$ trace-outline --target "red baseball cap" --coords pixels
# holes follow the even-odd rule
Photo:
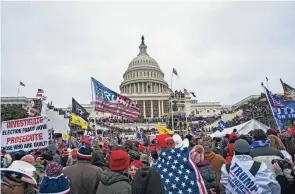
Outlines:
[[[238,135],[236,133],[232,133],[229,135],[229,139],[238,139]]]
[[[173,139],[170,135],[166,134],[160,134],[162,135],[157,135],[155,139],[155,144],[156,148],[170,148],[175,146],[175,143]]]

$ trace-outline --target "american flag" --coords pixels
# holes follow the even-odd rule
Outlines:
[[[123,96],[113,91],[106,87],[98,81],[96,79],[92,78],[92,82],[94,87],[95,99],[95,108],[97,111],[104,112],[108,112],[118,116],[124,117],[130,120],[137,120],[139,116],[141,113],[140,109],[137,105],[136,102],[125,96]]]
[[[177,148],[169,149],[162,151],[158,159],[157,163],[153,166],[161,176],[165,186],[165,193],[168,194],[207,194],[207,192],[203,179],[194,162],[190,159],[189,154],[189,150],[185,146],[181,148]]]
[[[280,99],[275,96],[265,87],[264,87],[266,91],[266,95],[267,95],[270,102],[272,106],[279,108],[285,107],[284,106],[280,101]]]
[[[146,138],[144,134],[141,132],[137,132],[136,135],[135,141],[141,143],[139,144],[144,144],[144,139]]]
[[[187,95],[188,97],[189,93],[184,87],[184,91],[185,95]]]
[[[173,68],[173,72],[172,70],[173,74],[174,74],[179,78],[178,74],[175,68]]]

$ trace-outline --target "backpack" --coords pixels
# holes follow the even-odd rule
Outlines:
[[[261,166],[261,162],[254,161],[253,165],[252,166],[249,171],[253,176],[255,176],[259,170],[260,166]],[[231,163],[227,163],[225,167],[226,167],[226,170],[229,174],[230,168]]]

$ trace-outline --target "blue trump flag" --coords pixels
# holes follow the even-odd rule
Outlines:
[[[221,133],[226,127],[227,129],[226,123],[225,122],[221,120],[219,123],[217,130],[218,129]]]
[[[182,147],[178,148],[167,149],[161,152],[158,159],[156,164],[152,166],[160,175],[163,181],[166,194],[207,194],[207,192],[203,179],[194,162],[190,159],[188,147]]]
[[[273,113],[273,115],[277,121],[278,126],[280,129],[284,129],[281,127],[284,127],[283,122],[284,124],[284,120],[290,120],[295,119],[295,101],[286,101],[272,94],[267,88],[263,86],[265,90],[267,98]]]

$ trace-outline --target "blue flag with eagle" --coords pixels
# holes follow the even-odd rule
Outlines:
[[[168,149],[161,152],[159,157],[157,163],[153,165],[153,168],[157,170],[157,171],[161,176],[164,183],[165,193],[168,194],[207,194],[207,192],[203,179],[200,174],[194,162],[190,159],[189,154],[189,148],[185,147],[178,148]]]

